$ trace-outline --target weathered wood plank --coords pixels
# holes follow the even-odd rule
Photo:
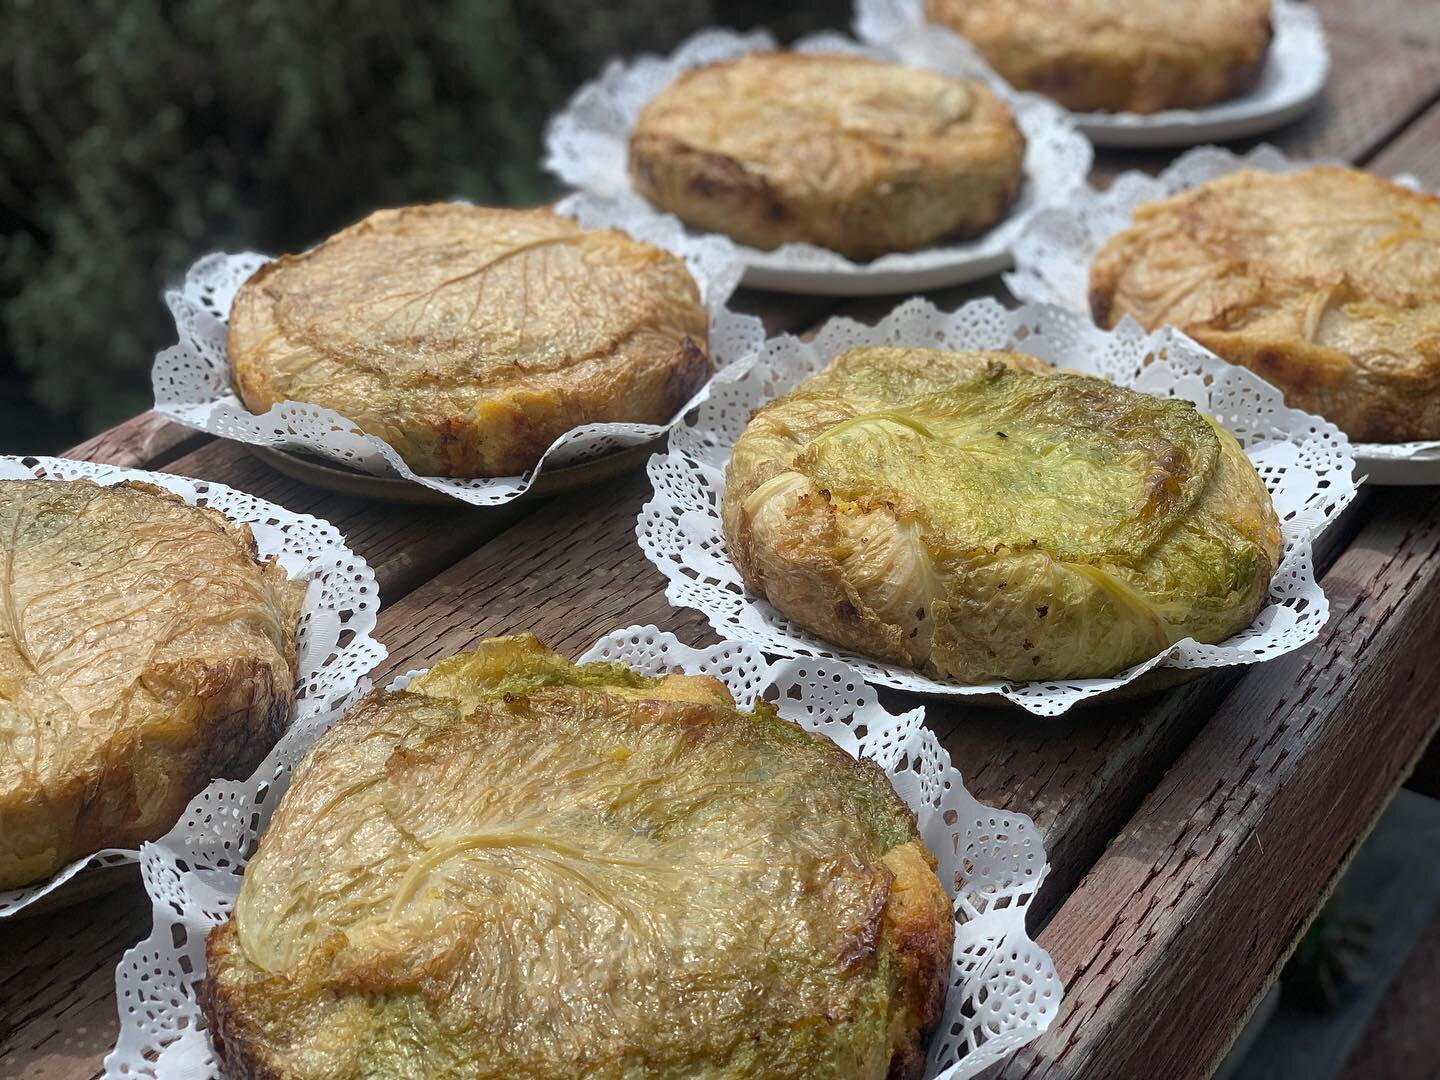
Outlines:
[[[1098,702],[1053,719],[1033,718],[1010,710],[964,711],[931,707],[932,721],[944,731],[944,742],[963,771],[969,789],[997,807],[1029,813],[1046,837],[1051,873],[1031,909],[1035,923],[1043,922],[1100,856],[1105,847],[1196,734],[1207,723],[1247,669],[1224,668],[1149,698]],[[1362,490],[1353,504],[1316,542],[1312,553],[1317,575],[1324,574],[1369,520],[1371,491]]]
[[[1079,1063],[1084,1054],[1080,1048],[1082,1039],[1085,1049],[1105,1041],[1103,1037],[1095,1038],[1093,1028],[1097,1021],[1084,1013],[1085,1003],[1076,999],[1077,986],[1072,982],[1068,991],[1067,1007],[1058,1032],[1051,1033],[1045,1041],[1022,1058],[1005,1074],[1029,1075],[1028,1068],[1038,1075],[1072,1075],[1108,1075],[1120,1065],[1108,1060],[1098,1063],[1085,1059],[1085,1063]],[[1369,166],[1382,173],[1409,172],[1417,174],[1432,187],[1440,183],[1440,160],[1435,157],[1435,134],[1440,128],[1440,106],[1433,106],[1389,146],[1374,156]],[[1134,1006],[1127,1021],[1136,1025],[1143,1036],[1141,1041],[1151,1045],[1149,1030],[1139,1021],[1149,1017],[1148,1007],[1157,999],[1185,1001],[1183,992],[1167,987],[1159,991],[1152,987],[1137,987],[1135,980],[1128,971],[1124,975],[1125,995],[1114,1000],[1123,1000]],[[1270,956],[1250,956],[1248,972],[1264,981],[1273,971],[1264,965],[1271,960],[1277,967],[1294,937],[1281,932],[1276,940],[1264,942],[1274,950]],[[1080,901],[1078,892],[1063,907],[1041,940],[1051,946],[1062,966],[1062,975],[1070,976],[1079,966],[1067,970],[1067,955],[1064,949],[1054,947],[1054,935],[1062,933],[1065,925],[1061,920],[1075,912]],[[1152,946],[1151,961],[1167,973],[1187,967],[1197,968],[1201,966],[1195,956],[1175,963],[1159,943]],[[1238,1020],[1247,1010],[1250,999],[1240,996],[1232,1000],[1232,1011],[1219,1048],[1211,1047],[1207,1052],[1218,1056],[1231,1035]],[[1026,798],[1019,801],[1022,806],[1028,803],[1041,821],[1046,817],[1046,803],[1053,798],[1047,787],[1027,793]],[[1128,911],[1140,910],[1147,905],[1154,907],[1153,897],[1130,898],[1122,888],[1114,892],[1110,898],[1116,902],[1116,911],[1123,907]],[[1215,928],[1226,926],[1225,919],[1243,917],[1232,913],[1221,912],[1213,920],[1208,907],[1201,912],[1190,913],[1196,922],[1208,927],[1211,935],[1217,932]],[[1197,1068],[1204,1069],[1209,1059],[1202,1056],[1197,1058],[1190,1043],[1186,1039],[1161,1037],[1155,1040],[1179,1048]],[[1075,1039],[1074,1058],[1062,1058],[1057,1061],[1047,1061],[1044,1056],[1048,1047],[1055,1047],[1060,1038]],[[1392,491],[1378,495],[1390,512],[1403,514],[1411,494]],[[1025,762],[1017,762],[1006,782],[1024,790],[1026,776],[1033,775]],[[1309,897],[1310,907],[1305,913],[1302,922],[1307,922],[1319,905],[1328,878],[1322,877]],[[1082,845],[1072,841],[1068,849],[1057,852],[1060,863],[1059,876],[1069,876],[1067,865]],[[1246,680],[1267,677],[1277,678],[1283,686],[1282,669],[1269,665],[1246,674]],[[1109,866],[1111,860],[1124,858],[1121,849],[1117,846],[1111,849],[1082,887],[1081,892],[1089,888],[1101,866]],[[1197,747],[1211,737],[1213,725],[1206,728],[1200,739],[1186,753],[1176,772],[1187,762],[1196,760]],[[1367,831],[1370,817],[1360,814],[1349,833],[1351,843],[1359,843],[1355,838]],[[1382,786],[1384,799],[1394,792],[1396,775],[1393,771]],[[1236,702],[1245,700],[1246,685],[1224,703],[1226,709],[1234,708]],[[1114,992],[1106,987],[1121,980],[1121,975],[1117,974],[1097,991],[1104,1001],[1104,995]],[[1329,874],[1338,873],[1337,867],[1346,849],[1343,845],[1330,864]],[[1171,1075],[1148,1060],[1146,1064],[1150,1075]],[[1225,984],[1228,976],[1224,974],[1214,974],[1210,984]],[[1185,1007],[1182,1033],[1189,1031],[1190,1009]],[[1332,603],[1339,607],[1336,591],[1327,577],[1326,587],[1332,594]],[[1129,829],[1141,828],[1140,823],[1146,819],[1143,808]],[[1310,820],[1303,816],[1289,819],[1291,824]],[[1212,774],[1201,772],[1201,779],[1211,778]],[[1205,758],[1200,758],[1200,769],[1205,769]],[[1440,20],[1434,20],[1436,30],[1440,32]],[[1366,545],[1366,539],[1362,536],[1358,546]],[[1206,959],[1222,950],[1211,950]],[[1371,809],[1371,816],[1379,811],[1377,806]],[[1127,768],[1129,763],[1121,762],[1118,767]],[[1106,920],[1116,912],[1112,911],[1105,914]],[[1078,936],[1072,944],[1079,948]],[[1320,791],[1328,790],[1322,786],[1314,789]],[[1270,820],[1285,821],[1282,816]],[[1173,1031],[1166,1034],[1173,1036],[1178,1033]],[[1161,731],[1167,725],[1158,725]],[[1068,1024],[1074,1029],[1066,1031]],[[1082,1017],[1085,1027],[1081,1030]],[[1133,1035],[1129,1041],[1137,1041]]]
[[[1440,672],[1430,660],[1428,646],[1440,629],[1440,493],[1390,491],[1374,497],[1377,514],[1324,577],[1333,615],[1319,642],[1249,671],[1041,933],[1067,984],[1067,1005],[1055,1029],[1016,1057],[1004,1075],[1024,1078],[1151,1075],[1181,1078],[1206,1075],[1316,909],[1339,867],[1389,799],[1440,722]]]
[[[239,444],[217,440],[164,466],[167,472],[223,483],[294,510],[299,510],[330,522],[344,535],[351,548],[370,563],[380,587],[382,604],[405,593],[524,516],[538,504],[532,500],[521,500],[501,507],[473,508],[460,503],[436,505],[386,504],[367,499],[336,494],[285,476],[272,469]]]
[[[1369,168],[1383,175],[1406,173],[1418,176],[1432,192],[1440,187],[1440,102],[1433,104],[1411,125],[1373,157],[1368,164]],[[1435,17],[1440,23],[1440,9]]]
[[[116,1023],[113,967],[125,949],[149,932],[151,907],[137,876],[132,883],[78,910],[63,910],[46,916],[0,924],[0,1077],[89,1077],[98,1073],[101,1059],[114,1042]]]
[[[1347,0],[1315,0],[1326,29],[1333,62],[1324,97],[1314,110],[1289,127],[1264,138],[1296,156],[1335,157],[1364,164],[1432,101],[1440,87],[1440,23],[1432,6],[1407,0],[1369,0],[1361,5]]]
[[[100,462],[129,468],[158,469],[169,461],[210,441],[211,437],[168,420],[153,411],[148,411],[103,432],[64,452],[61,456],[73,459]]]

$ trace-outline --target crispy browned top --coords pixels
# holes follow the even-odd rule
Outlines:
[[[40,876],[90,849],[131,840],[133,829],[170,824],[151,820],[152,802],[189,796],[171,785],[198,790],[211,776],[187,777],[186,770],[210,752],[211,724],[226,728],[225,738],[249,746],[245,717],[253,711],[256,728],[267,727],[272,703],[288,703],[293,677],[294,624],[306,588],[272,561],[257,561],[250,532],[209,509],[190,507],[176,496],[148,485],[13,480],[0,482],[0,882],[12,884],[32,866]]]
[[[666,137],[707,153],[723,155],[762,175],[769,184],[786,192],[832,197],[837,188],[865,188],[916,168],[1011,159],[1022,144],[1007,108],[982,86],[931,71],[838,54],[769,53],[752,55],[687,71],[648,104],[637,120],[632,137]]]
[[[1302,297],[1310,313],[1313,333],[1339,329],[1336,313],[1312,302],[1317,291],[1346,293],[1342,304],[1372,304],[1391,311],[1440,314],[1440,200],[1350,168],[1321,167],[1289,173],[1240,171],[1136,209],[1131,228],[1113,237],[1095,259],[1095,275],[1116,281],[1113,303],[1149,326],[1165,321],[1180,326],[1222,326],[1232,329],[1255,321]],[[1380,336],[1394,328],[1387,318],[1367,328]]]
[[[580,422],[625,418],[656,422],[655,398],[667,398],[662,368],[687,364],[693,352],[704,363],[709,316],[683,260],[615,230],[588,230],[548,210],[497,210],[458,204],[440,204],[377,212],[302,255],[282,257],[258,271],[239,291],[232,310],[229,345],[237,391],[253,412],[287,399],[326,405],[390,442],[420,471],[483,474],[489,465],[508,465],[506,450],[536,433],[512,428],[541,428],[542,445]],[[654,367],[658,383],[641,387],[629,402],[610,400],[641,370]],[[456,455],[450,441],[473,442]]]
[[[1024,0],[926,0],[927,15],[968,37],[997,71],[1014,85],[1051,94],[1070,108],[1152,111],[1168,107],[1193,107],[1244,91],[1257,73],[1271,40],[1270,0]]]
[[[1252,367],[1296,397],[1293,404],[1325,413],[1356,437],[1435,437],[1418,430],[1406,435],[1406,425],[1435,426],[1440,416],[1420,414],[1418,396],[1440,395],[1440,200],[1352,169],[1322,167],[1292,173],[1238,172],[1137,209],[1132,226],[1111,239],[1096,257],[1091,274],[1092,303],[1097,320],[1111,326],[1128,313],[1148,328],[1169,323],[1186,330],[1228,358]]]
[[[1187,401],[1159,398],[1092,377],[1057,371],[1024,354],[873,346],[847,350],[785,395],[757,410],[731,452],[721,510],[726,544],[750,591],[763,596],[786,617],[833,642],[965,682],[1109,676],[1156,654],[1183,638],[1221,642],[1250,623],[1261,605],[1282,548],[1280,528],[1266,487],[1234,438]]]
[[[951,937],[949,908],[911,814],[876,767],[854,761],[827,739],[802,732],[761,701],[752,714],[737,710],[720,682],[706,677],[643,678],[618,664],[571,665],[528,636],[492,640],[436,666],[400,692],[376,692],[353,708],[308,754],[248,866],[232,920],[210,937],[206,1006],[230,1064],[248,1075],[319,1078],[406,1075],[517,1077],[786,1077],[831,1080],[919,1075],[908,1066],[943,1000]]]

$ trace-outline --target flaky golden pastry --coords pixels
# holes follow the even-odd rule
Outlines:
[[[279,258],[258,270],[237,293],[230,316],[229,351],[236,392],[253,413],[289,399],[329,407],[389,443],[417,474],[468,477],[516,475],[534,466],[557,437],[580,425],[601,422],[668,423],[709,376],[708,313],[681,258],[615,230],[588,230],[548,210],[497,210],[457,204],[438,204],[377,212],[304,254]]]
[[[1186,401],[1157,398],[1086,376],[1058,372],[1023,354],[869,347],[854,349],[756,413],[732,450],[721,508],[726,545],[748,588],[796,624],[843,646],[941,678],[970,683],[1111,676],[1158,654],[1182,638],[1221,642],[1250,624],[1263,604],[1282,548],[1278,520],[1265,486],[1235,439]]]
[[[1041,92],[1072,110],[1152,113],[1169,108],[1197,108],[1249,92],[1260,78],[1272,35],[1270,0],[943,0],[926,0],[927,17],[966,36],[991,66],[1016,88]]]
[[[983,231],[1003,217],[1020,188],[1025,143],[1007,107],[983,86],[922,70],[845,55],[774,53],[756,54],[687,71],[643,108],[630,136],[630,171],[635,187],[653,203],[699,228],[725,233],[746,244],[770,250],[786,242],[809,242],[860,260]]]
[[[1354,440],[1385,442],[1440,438],[1440,200],[1352,169],[1321,167],[1292,173],[1237,172],[1136,209],[1131,227],[1115,236],[1100,250],[1091,268],[1090,301],[1097,324],[1110,327],[1129,314],[1147,328],[1175,325],[1223,358],[1249,368],[1284,392],[1288,405],[1328,417]]]
[[[213,778],[248,776],[278,737],[293,697],[295,625],[306,585],[289,580],[277,562],[258,560],[249,529],[150,485],[129,483],[103,488],[88,481],[0,480],[0,888],[18,887],[43,879],[76,859],[109,846],[130,847],[168,831],[191,798]]]
[[[922,1034],[936,1024],[946,993],[953,941],[952,911],[912,816],[880,770],[782,719],[766,703],[741,712],[718,681],[704,676],[641,677],[618,663],[572,665],[528,635],[493,640],[443,662],[399,692],[375,692],[357,705],[306,755],[250,862],[231,919],[209,936],[202,1004],[231,1076],[282,1080],[357,1080],[362,1077],[735,1080],[916,1080],[923,1070]]]

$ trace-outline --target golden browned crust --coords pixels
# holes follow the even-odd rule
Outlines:
[[[1272,36],[1270,0],[1025,0],[926,0],[927,17],[968,37],[992,67],[1017,88],[1040,92],[1075,111],[1131,111],[1146,114],[1172,108],[1197,108],[1247,93],[1259,81]]]
[[[708,313],[681,258],[615,230],[587,230],[548,210],[496,210],[453,203],[380,211],[301,255],[281,257],[261,268],[237,293],[229,322],[229,351],[236,392],[253,413],[290,399],[330,407],[389,443],[418,474],[464,477],[515,475],[534,466],[557,437],[580,425],[603,422],[668,423],[709,376]]]
[[[1355,170],[1325,167],[1290,173],[1237,172],[1137,209],[1131,226],[1103,246],[1091,267],[1090,302],[1096,322],[1109,328],[1128,314],[1148,328],[1174,324],[1223,358],[1249,368],[1284,392],[1287,404],[1329,418],[1354,440],[1389,442],[1440,438],[1440,200]]]
[[[280,735],[293,695],[295,623],[305,590],[273,560],[258,560],[252,535],[212,509],[192,507],[160,488],[134,482],[103,489],[88,481],[2,481],[0,490],[0,699],[0,887],[17,887],[43,879],[75,859],[107,846],[129,847],[167,832],[192,797],[214,778],[248,776]]]
[[[939,1021],[947,990],[954,934],[951,906],[909,812],[874,763],[854,760],[827,739],[801,734],[765,706],[740,714],[715,680],[680,676],[644,681],[612,664],[574,668],[524,634],[442,662],[403,692],[375,692],[351,709],[303,760],[255,854],[230,920],[210,933],[200,1003],[229,1076],[264,1080],[407,1074],[523,1077],[619,1076],[919,1078],[925,1036]]]
[[[860,260],[984,231],[1005,215],[1021,187],[1024,141],[1008,109],[983,86],[931,72],[842,55],[773,53],[753,55],[686,71],[643,109],[630,137],[630,170],[635,187],[652,202],[697,227],[724,233],[752,246],[771,249],[788,242],[809,242]]]
[[[903,1021],[896,1025],[896,1038],[887,1080],[918,1080],[924,1074],[925,1038],[940,1022],[949,986],[954,942],[954,924],[951,903],[936,877],[936,859],[918,840],[895,848],[883,860],[894,875],[886,910],[886,933],[895,952],[902,976]]]

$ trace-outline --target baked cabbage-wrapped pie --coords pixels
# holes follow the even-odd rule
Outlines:
[[[605,422],[668,423],[713,372],[708,350],[708,311],[681,257],[612,229],[589,230],[550,210],[505,210],[450,203],[379,211],[303,254],[278,258],[262,267],[237,291],[230,314],[228,348],[236,393],[258,415],[286,399],[329,407],[390,445],[420,475],[479,477],[517,475],[535,466],[556,438],[581,425]]]
[[[926,0],[927,17],[966,36],[990,65],[1014,87],[1041,92],[1074,111],[1129,111],[1146,114],[1174,108],[1193,109],[1245,94],[1259,82],[1272,37],[1271,0]]]
[[[1174,325],[1226,360],[1247,367],[1282,391],[1289,406],[1328,417],[1354,440],[1392,442],[1440,438],[1440,199],[1353,169],[1326,166],[1286,173],[1242,170],[1136,208],[1131,227],[1113,236],[1096,255],[1090,274],[1090,302],[1096,323],[1111,328],[1128,314],[1147,328]]]
[[[629,168],[636,189],[658,207],[699,228],[723,233],[751,246],[770,250],[788,242],[809,242],[859,260],[982,232],[1003,218],[1021,188],[1025,142],[1007,106],[980,83],[853,55],[775,52],[754,54],[686,71],[645,106],[631,131]]]
[[[259,559],[249,528],[151,485],[129,481],[105,488],[89,481],[4,480],[0,482],[0,888],[17,888],[43,879],[77,859],[107,847],[132,847],[163,834],[174,824],[191,798],[216,777],[242,777],[252,772],[279,736],[293,700],[295,627],[307,585],[290,579],[275,560]]]
[[[619,663],[570,664],[528,635],[490,640],[438,664],[402,690],[374,692],[355,706],[307,754],[250,861],[231,918],[209,935],[202,1005],[231,1076],[288,1080],[374,1077],[557,1078],[816,1078],[880,1080],[921,1076],[923,1035],[940,1016],[951,968],[952,910],[911,814],[879,769],[784,720],[766,703],[740,711],[717,680],[702,676],[642,677]]]
[[[1234,437],[1188,402],[1155,397],[1084,375],[1061,372],[1023,354],[867,346],[849,350],[787,394],[757,411],[732,450],[721,509],[726,546],[748,589],[799,626],[857,652],[966,684],[1112,676],[1188,637],[1207,643],[1224,641],[1251,623],[1263,604],[1283,546],[1278,520],[1265,486]]]

